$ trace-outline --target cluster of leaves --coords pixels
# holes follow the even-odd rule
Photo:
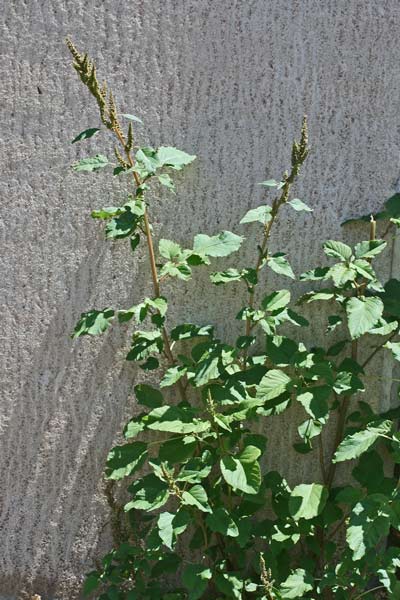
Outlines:
[[[148,223],[148,197],[152,178],[172,190],[173,184],[168,169],[180,170],[196,158],[174,148],[137,148],[134,157],[128,137],[115,130],[126,154],[114,171],[115,176],[130,171],[135,189],[123,206],[96,209],[91,216],[106,221],[105,236],[113,241],[128,237],[133,251],[143,238],[148,245],[154,295],[127,309],[92,310],[81,315],[72,337],[103,334],[114,320],[134,325],[127,360],[137,361],[143,370],[160,369],[159,387],[141,383],[135,386],[136,403],[143,410],[124,426],[124,442],[110,450],[104,475],[109,482],[126,484],[123,533],[97,569],[87,576],[84,592],[105,600],[190,600],[218,598],[277,600],[296,598],[324,599],[373,598],[373,589],[385,589],[391,598],[400,593],[395,571],[400,568],[400,552],[395,543],[387,543],[388,534],[400,530],[400,496],[398,479],[392,466],[400,463],[400,436],[396,430],[397,411],[377,415],[362,398],[369,380],[365,368],[381,349],[400,361],[399,323],[400,315],[400,281],[394,280],[381,284],[372,263],[386,249],[386,240],[376,238],[374,220],[368,240],[358,243],[354,249],[340,241],[326,241],[323,251],[335,263],[302,273],[299,280],[316,282],[318,288],[301,296],[298,306],[318,301],[326,303],[326,336],[336,335],[326,348],[311,347],[286,335],[288,323],[300,329],[309,325],[305,317],[295,310],[289,289],[275,290],[257,300],[257,287],[267,269],[292,280],[296,277],[284,252],[270,252],[270,233],[279,211],[312,211],[301,199],[290,199],[291,187],[308,153],[306,122],[300,139],[292,148],[291,170],[280,181],[270,180],[261,183],[275,195],[271,203],[247,211],[240,224],[259,229],[256,264],[212,272],[209,279],[215,285],[242,283],[249,299],[235,317],[244,324],[244,333],[231,344],[217,338],[211,325],[181,323],[167,331],[168,300],[160,293],[160,284],[167,278],[190,279],[193,266],[210,265],[212,258],[225,257],[240,249],[245,237],[226,231],[212,236],[198,234],[189,250],[170,240],[159,239],[157,258],[153,246],[153,233]],[[305,411],[294,448],[301,455],[316,452],[321,469],[313,482],[291,486],[280,473],[268,469],[268,449],[265,420],[290,409],[294,405]],[[110,164],[102,154],[76,163],[75,170],[95,171]],[[336,485],[338,464],[354,459],[351,484]],[[78,141],[91,137],[92,128],[74,138]],[[390,218],[396,227],[392,200]],[[331,440],[332,430],[336,431],[333,453]],[[362,362],[360,346],[365,341]]]

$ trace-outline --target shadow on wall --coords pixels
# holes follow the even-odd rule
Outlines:
[[[121,352],[127,341],[126,331],[114,328],[105,336],[95,339],[88,337],[73,344],[69,336],[81,311],[92,307],[89,282],[99,270],[105,249],[104,243],[99,241],[89,257],[84,259],[65,286],[72,293],[57,310],[35,355],[32,368],[21,386],[20,400],[15,402],[8,428],[9,441],[5,459],[2,510],[0,524],[7,562],[0,566],[3,593],[40,593],[46,596],[54,584],[60,585],[60,573],[64,573],[69,594],[75,595],[79,582],[73,580],[73,575],[91,568],[107,513],[99,485],[106,455],[121,424],[137,371],[133,365],[124,361]],[[22,471],[28,474],[23,478],[15,475]],[[143,287],[140,274],[136,286]],[[20,573],[14,571],[14,564],[19,564]]]

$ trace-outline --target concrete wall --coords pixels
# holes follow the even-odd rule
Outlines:
[[[35,591],[44,597],[73,598],[82,574],[90,568],[97,550],[107,546],[107,530],[101,533],[107,515],[99,484],[105,456],[132,401],[132,385],[144,376],[122,360],[128,340],[124,332],[113,331],[105,338],[72,343],[68,336],[81,311],[107,305],[127,307],[148,292],[145,255],[134,265],[124,244],[106,244],[100,231],[89,215],[92,208],[117,202],[124,194],[123,184],[100,175],[76,176],[68,167],[77,158],[99,150],[111,153],[111,144],[98,138],[84,146],[68,143],[80,130],[98,125],[96,110],[74,73],[62,38],[70,33],[79,47],[90,52],[116,92],[122,111],[141,115],[147,127],[136,129],[141,143],[172,144],[199,155],[198,161],[178,186],[178,195],[157,200],[151,210],[156,233],[188,244],[199,229],[210,234],[233,227],[248,208],[261,202],[261,190],[255,183],[269,177],[278,177],[289,162],[291,140],[298,131],[303,112],[309,115],[312,152],[298,186],[298,195],[316,208],[312,216],[301,216],[295,230],[295,214],[286,214],[275,237],[278,249],[287,251],[297,272],[316,263],[322,239],[343,235],[338,224],[346,217],[380,206],[382,200],[393,192],[399,173],[400,105],[400,47],[398,41],[400,6],[397,0],[113,0],[3,0],[0,13],[1,79],[0,93],[1,125],[1,296],[2,300],[0,454],[0,595],[11,596]],[[164,290],[167,294],[179,292],[171,315],[217,324],[221,334],[233,337],[230,328],[225,326],[227,310],[236,310],[241,301],[231,287],[224,306],[220,290],[216,302],[210,302],[206,275],[200,275],[195,282]],[[292,479],[299,466],[288,463],[284,445],[295,438],[295,424],[286,420],[271,435],[271,463],[285,466]],[[253,254],[249,243],[241,259],[244,266]],[[349,233],[350,240],[360,233],[357,228]],[[300,477],[313,475],[309,467]]]

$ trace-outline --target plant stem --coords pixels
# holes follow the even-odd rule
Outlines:
[[[153,285],[153,289],[155,297],[160,297],[160,286],[156,264],[153,240],[148,214],[147,206],[145,204],[143,217],[145,228],[145,233],[147,242],[150,265]],[[171,366],[175,365],[176,363],[171,346],[168,333],[164,325],[161,330],[164,344],[165,354],[170,365]],[[120,131],[114,128],[114,131],[124,150],[126,157],[131,168],[134,169],[134,162],[130,150],[127,149],[125,141]],[[177,384],[182,400],[186,400],[186,392],[181,380],[178,380]],[[136,171],[133,169],[133,176],[135,184],[138,187],[142,184]]]

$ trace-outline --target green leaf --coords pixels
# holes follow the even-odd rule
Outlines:
[[[143,442],[134,442],[132,443],[114,447],[109,453],[107,458],[105,475],[107,479],[118,480],[130,475],[139,469],[144,463],[147,453],[147,445]]]
[[[289,304],[291,296],[289,290],[280,290],[272,293],[264,298],[262,302],[262,306],[264,310],[272,312],[285,308]]]
[[[329,413],[329,406],[327,401],[333,390],[327,385],[323,386],[310,387],[307,391],[297,395],[297,399],[302,405],[308,414],[315,419],[323,419],[327,417]]]
[[[147,416],[147,427],[152,430],[183,434],[198,433],[209,430],[211,425],[208,420],[194,418],[194,414],[192,410],[185,409],[177,406],[162,406],[152,410]]]
[[[291,573],[285,581],[281,585],[279,589],[282,598],[285,599],[302,598],[308,592],[314,589],[314,581],[311,575],[302,569],[297,569]]]
[[[144,204],[140,199],[133,202],[128,202],[125,206],[121,208],[117,216],[113,217],[107,225],[105,229],[106,237],[108,239],[122,239],[132,234],[135,230],[141,221],[144,213]]]
[[[120,113],[120,117],[121,116],[128,119],[139,123],[143,125],[143,121],[139,118],[136,116],[132,114]]]
[[[241,272],[234,268],[229,268],[225,271],[211,273],[210,278],[211,282],[215,284],[215,285],[219,285],[225,283],[235,281],[239,281],[243,278]]]
[[[182,579],[183,583],[189,592],[189,596],[188,600],[197,600],[202,597],[208,586],[208,582],[212,576],[211,570],[203,565],[205,564],[188,564],[182,574]]]
[[[261,484],[261,474],[260,467],[257,460],[261,453],[260,449],[254,446],[248,446],[236,457],[230,456],[226,456],[221,459],[220,464],[221,472],[225,480],[234,490],[238,490],[248,494],[257,494]]]
[[[206,517],[206,522],[209,528],[214,532],[220,533],[227,536],[233,537],[237,537],[239,534],[239,530],[235,522],[229,513],[225,508],[221,507],[217,507],[212,513]]]
[[[195,457],[188,461],[183,467],[176,478],[176,481],[183,481],[191,483],[200,483],[202,479],[208,476],[211,471],[212,467],[211,458],[211,454],[209,451],[205,451],[201,457]]]
[[[99,128],[90,128],[86,130],[85,130],[80,133],[73,139],[71,143],[75,143],[82,140],[88,139],[96,135],[100,130]]]
[[[266,187],[280,187],[282,186],[282,182],[279,182],[273,179],[269,179],[259,183],[257,184]]]
[[[395,360],[400,361],[400,342],[392,342],[388,341],[384,346],[386,348],[392,351],[393,356]]]
[[[324,243],[324,250],[327,256],[339,259],[343,261],[349,261],[352,255],[352,249],[347,245],[339,241],[330,240]]]
[[[145,384],[137,384],[134,389],[138,404],[148,407],[152,409],[157,408],[163,405],[164,401],[162,393],[158,390],[149,385]]]
[[[254,209],[250,209],[241,220],[239,224],[242,224],[254,222],[258,222],[264,225],[272,219],[271,215],[272,207],[268,205],[263,205]]]
[[[175,514],[165,512],[160,514],[157,522],[158,530],[158,534],[164,545],[171,550],[172,550],[175,543],[179,535],[185,531],[190,521],[190,516],[186,510],[182,510]]]
[[[387,242],[383,240],[371,240],[369,241],[365,241],[358,243],[355,247],[355,256],[358,260],[359,258],[368,259],[373,258],[384,250],[387,245]]]
[[[291,378],[281,370],[275,369],[271,369],[261,380],[257,388],[256,396],[266,401],[276,398],[291,388],[292,384]]]
[[[199,234],[195,236],[193,250],[198,253],[213,257],[224,257],[238,250],[242,243],[244,238],[228,231],[225,231],[217,235],[211,237],[205,234]]]
[[[301,274],[300,276],[300,280],[303,281],[316,281],[323,280],[327,278],[327,275],[330,269],[329,267],[318,267],[316,268],[308,271]]]
[[[391,421],[387,420],[382,422],[374,422],[368,425],[366,430],[359,431],[347,437],[341,442],[336,451],[332,462],[340,462],[357,458],[366,451],[379,439],[381,435],[386,435],[391,431],[392,425]]]
[[[130,244],[132,252],[134,252],[140,242],[140,235],[138,234],[136,234],[130,238]]]
[[[160,382],[160,387],[167,387],[173,385],[185,375],[187,368],[179,365],[168,368]]]
[[[209,325],[201,327],[191,323],[186,323],[176,326],[171,332],[171,338],[176,341],[186,339],[191,339],[197,337],[204,337],[213,336],[213,327]]]
[[[276,253],[268,258],[267,263],[270,268],[276,273],[284,275],[293,279],[295,279],[294,273],[288,261],[285,257],[285,253]]]
[[[330,315],[332,316],[328,316],[328,324],[327,331],[334,331],[338,326],[342,324],[343,320],[342,317],[335,315]]]
[[[160,480],[154,473],[150,473],[139,479],[129,486],[128,490],[133,496],[133,500],[128,503],[124,506],[124,511],[127,512],[133,509],[149,511],[156,510],[162,507],[167,501],[169,497],[169,491],[168,484]]]
[[[164,166],[170,167],[176,170],[181,170],[185,166],[189,164],[195,160],[196,156],[194,155],[190,155],[183,151],[177,149],[173,147],[162,147],[158,148],[156,153],[156,157],[161,167]]]
[[[183,504],[197,507],[200,511],[205,512],[212,512],[212,511],[208,503],[208,499],[207,494],[204,488],[200,485],[196,484],[186,491],[182,492],[182,502]]]
[[[298,520],[302,518],[307,520],[312,519],[319,515],[324,508],[328,497],[328,490],[322,485],[313,483],[311,484],[301,484],[296,486],[290,494],[289,507],[290,513],[295,520]]]
[[[175,187],[171,178],[168,174],[160,174],[162,175],[158,175],[157,178],[160,184],[166,187],[172,191],[174,191]]]
[[[98,210],[93,210],[91,213],[92,218],[106,220],[111,218],[121,213],[124,209],[120,207],[105,207]]]
[[[311,208],[301,200],[296,198],[292,200],[287,203],[293,207],[296,211],[302,211],[311,212],[314,210]]]
[[[96,171],[107,166],[108,164],[108,159],[103,155],[98,154],[95,157],[82,159],[72,165],[73,170],[77,172],[84,171],[93,172],[91,171]]]
[[[181,259],[182,253],[182,249],[180,245],[173,241],[165,239],[160,239],[159,244],[159,251],[161,255],[165,258],[172,261]]]
[[[328,276],[332,278],[335,286],[340,287],[344,286],[347,282],[354,281],[357,276],[357,272],[356,268],[352,264],[348,265],[344,263],[336,263],[329,271]]]
[[[159,331],[136,331],[133,335],[131,348],[126,358],[129,361],[145,360],[152,354],[161,352],[163,347],[163,338]]]
[[[380,541],[388,535],[390,527],[390,517],[387,508],[383,505],[381,499],[370,496],[355,505],[352,511],[346,533],[346,541],[353,553],[353,560],[358,561],[364,557],[368,549],[375,549]]]
[[[73,340],[83,335],[99,335],[108,329],[111,321],[115,314],[114,309],[106,308],[101,311],[93,310],[81,314],[81,317],[76,326],[72,335]]]
[[[100,574],[96,572],[91,572],[93,573],[90,573],[86,576],[83,588],[83,594],[84,596],[88,596],[92,594],[92,592],[98,588],[101,582],[101,578]]]
[[[353,297],[346,303],[346,310],[348,318],[348,326],[352,339],[356,339],[367,332],[374,327],[378,321],[382,316],[384,306],[381,299],[374,297],[362,298],[362,299]]]
[[[243,600],[242,592],[244,584],[243,580],[239,578],[239,574],[236,575],[232,573],[221,572],[217,572],[213,579],[218,589],[224,596],[224,598],[234,598],[238,600]]]

